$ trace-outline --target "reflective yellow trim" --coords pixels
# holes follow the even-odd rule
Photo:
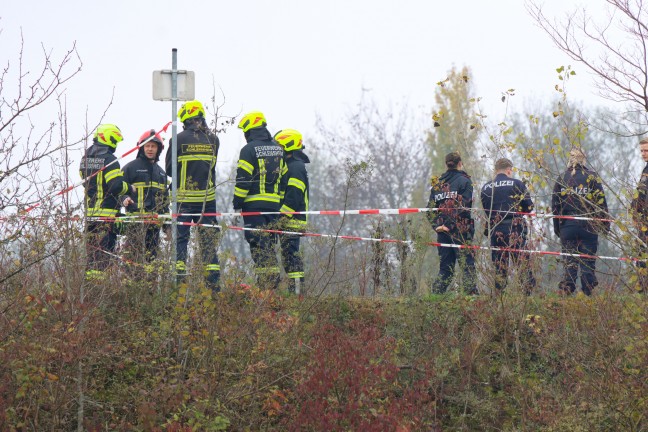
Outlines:
[[[120,176],[123,176],[123,172],[119,169],[115,169],[105,173],[105,179],[106,183],[107,183],[116,178]]]
[[[296,178],[290,178],[288,182],[288,186],[292,186],[297,188],[301,190],[303,192],[305,192],[306,188],[306,186],[304,182]]]
[[[176,270],[180,270],[185,271],[186,269],[186,265],[184,261],[176,261]]]
[[[87,210],[87,216],[90,217],[114,217],[117,215],[118,211],[115,209],[93,208],[90,208],[88,209]]]
[[[258,194],[256,195],[250,195],[245,198],[244,202],[261,201],[266,201],[276,203],[280,203],[281,201],[278,195],[276,194]]]
[[[278,274],[280,271],[279,267],[274,266],[276,267],[258,267],[254,269],[254,271],[257,275],[274,274]]]
[[[280,212],[293,212],[296,211],[285,204],[283,204],[280,210]],[[288,214],[285,216],[292,217],[294,216],[292,214]]]
[[[266,185],[267,171],[265,165],[265,160],[263,159],[258,159],[258,164],[260,176],[259,185],[259,191],[261,195],[266,193]]]
[[[196,191],[178,191],[177,198],[179,202],[192,203],[208,201],[211,201],[215,199],[215,190],[206,193],[202,190],[199,194],[191,193]]]
[[[248,196],[249,190],[243,189],[236,187],[234,189],[234,195],[238,197],[244,198]]]
[[[287,273],[287,276],[291,279],[304,278],[304,272],[302,271],[300,272],[291,272]]]
[[[253,174],[254,169],[253,165],[246,161],[241,159],[238,162],[237,168],[240,168],[247,172],[251,175]]]
[[[187,155],[177,157],[179,162],[200,161],[211,162],[212,164],[216,164],[217,157],[213,155],[195,155],[191,156]]]
[[[218,264],[206,264],[208,265],[204,265],[204,270],[207,271],[220,271],[220,265]]]

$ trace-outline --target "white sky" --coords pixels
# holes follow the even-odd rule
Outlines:
[[[364,87],[379,101],[405,102],[424,116],[431,112],[436,81],[442,80],[453,65],[472,67],[477,94],[494,107],[505,89],[515,88],[520,104],[525,97],[551,98],[558,66],[571,64],[579,73],[570,86],[570,96],[593,103],[605,103],[594,95],[589,75],[555,48],[526,12],[523,0],[404,1],[372,0],[271,0],[170,2],[166,0],[112,0],[108,2],[30,0],[5,2],[0,11],[0,64],[16,64],[21,28],[25,39],[25,60],[29,68],[41,64],[41,42],[59,58],[75,41],[83,63],[82,73],[66,86],[71,137],[82,136],[86,112],[93,125],[103,112],[114,89],[114,102],[103,122],[118,124],[127,140],[117,148],[118,155],[131,148],[144,130],[159,127],[171,119],[171,103],[152,101],[151,71],[171,68],[171,48],[178,48],[178,68],[196,71],[196,97],[207,104],[213,92],[212,82],[221,87],[227,98],[225,113],[234,115],[252,110],[264,111],[271,131],[290,127],[302,131],[307,139],[314,132],[316,112],[331,123],[359,100]],[[244,142],[242,133],[233,126],[222,138],[221,159],[234,160]],[[547,8],[558,16],[578,6],[575,0],[547,0]],[[603,13],[601,0],[591,0],[586,7],[591,14]],[[48,122],[55,119],[55,110],[33,117]]]

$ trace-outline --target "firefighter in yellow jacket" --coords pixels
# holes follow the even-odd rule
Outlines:
[[[278,212],[281,207],[280,185],[282,176],[286,174],[287,169],[284,160],[283,148],[275,142],[266,127],[267,123],[264,115],[260,112],[250,112],[241,119],[238,126],[244,132],[247,144],[241,149],[237,168],[233,202],[233,207],[236,211],[251,212]],[[259,284],[264,288],[277,289],[279,282],[280,271],[274,253],[274,248],[277,236],[254,230],[269,228],[277,219],[277,215],[245,215],[243,219],[245,228],[252,228],[245,231],[245,238],[249,245]]]

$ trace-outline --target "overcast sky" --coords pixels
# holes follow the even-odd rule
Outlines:
[[[550,98],[556,79],[555,67],[570,64],[580,73],[570,86],[570,96],[593,103],[605,103],[594,95],[589,75],[555,48],[526,12],[523,0],[403,1],[371,0],[269,0],[172,2],[165,0],[60,1],[6,1],[0,12],[0,63],[16,65],[22,28],[26,68],[35,68],[42,60],[40,44],[52,50],[55,60],[75,43],[84,66],[81,74],[66,86],[70,133],[72,137],[82,136],[86,114],[91,124],[96,124],[114,92],[114,100],[103,121],[120,126],[128,144],[119,146],[117,155],[130,148],[145,129],[161,127],[171,117],[171,103],[152,101],[151,71],[171,68],[171,48],[178,48],[178,68],[196,71],[196,97],[208,104],[215,83],[226,96],[225,113],[233,115],[259,109],[266,114],[271,131],[293,127],[308,135],[314,133],[316,113],[331,123],[359,100],[363,88],[380,102],[406,103],[423,117],[432,111],[435,83],[445,78],[450,67],[468,65],[473,71],[477,95],[493,106],[505,89],[515,88],[520,102],[525,98]],[[235,159],[244,141],[242,133],[233,126],[222,138],[222,159]],[[559,16],[579,6],[574,0],[549,0],[545,2],[549,14]],[[603,13],[601,0],[588,1],[587,10],[594,15]],[[54,110],[33,118],[48,121],[56,119]]]

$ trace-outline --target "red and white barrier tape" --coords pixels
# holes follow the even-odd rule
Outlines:
[[[72,185],[50,196],[50,198],[55,198],[59,196],[63,195],[80,186],[90,181],[91,179],[110,166],[118,162],[131,153],[140,148],[156,136],[153,135],[144,141],[133,148],[127,151],[114,161],[108,164],[97,171],[93,173],[80,182]],[[26,214],[38,207],[42,204],[43,200],[42,200],[22,211]],[[156,134],[162,132],[166,132],[167,128],[173,122],[169,122],[159,130]]]
[[[326,234],[306,232],[288,231],[271,229],[251,228],[244,227],[210,224],[206,224],[194,222],[177,222],[181,225],[192,226],[197,226],[238,231],[249,231],[283,235],[293,235],[303,237],[309,237],[330,238],[348,240],[387,243],[407,244],[410,245],[416,243],[410,240],[389,239],[381,238],[373,238],[345,235]],[[561,256],[588,259],[615,260],[615,261],[634,262],[647,261],[647,260],[634,257],[619,257],[571,253],[510,248],[503,248],[488,246],[454,244],[450,244],[435,242],[425,242],[426,246],[444,247],[473,250],[480,250],[497,251],[526,254],[534,254],[544,256]]]

